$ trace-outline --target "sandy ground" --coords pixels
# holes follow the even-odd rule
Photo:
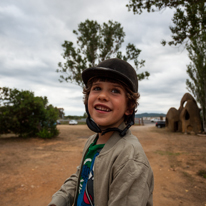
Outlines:
[[[2,206],[45,206],[50,202],[52,194],[56,192],[67,178],[76,171],[76,167],[80,162],[83,147],[86,141],[87,137],[93,133],[88,129],[86,125],[59,125],[60,134],[57,138],[49,140],[44,140],[36,138],[25,139],[8,136],[1,136],[0,139],[0,202]],[[179,133],[173,133],[169,132],[165,129],[159,129],[152,125],[150,126],[133,126],[131,130],[137,136],[145,151],[154,172],[155,181],[154,198],[154,206],[206,206],[206,179],[196,174],[200,170],[206,170],[206,136],[187,135]]]

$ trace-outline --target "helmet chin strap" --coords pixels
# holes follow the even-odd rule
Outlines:
[[[107,128],[107,129],[102,131],[98,125],[94,122],[90,115],[88,110],[88,106],[86,105],[85,104],[86,111],[88,115],[87,119],[86,120],[87,126],[88,124],[89,129],[97,133],[101,133],[101,135],[103,135],[109,132],[113,131],[117,131],[121,137],[125,136],[126,133],[129,128],[133,125],[134,125],[134,115],[135,117],[134,110],[132,114],[133,115],[130,115],[127,125],[123,130],[119,130],[121,129],[114,127],[116,128]]]

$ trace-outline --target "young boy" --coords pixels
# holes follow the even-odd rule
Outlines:
[[[142,147],[137,138],[133,135],[129,129],[134,123],[134,118],[135,110],[139,96],[138,91],[138,82],[136,73],[132,66],[123,60],[115,59],[110,59],[102,62],[96,67],[86,69],[81,75],[85,84],[84,92],[84,100],[86,111],[88,115],[87,122],[88,127],[96,133],[89,138],[83,150],[83,155],[80,166],[77,168],[77,172],[65,181],[60,190],[55,193],[49,206],[72,206],[73,204],[76,206],[134,206],[149,206],[153,205],[153,190],[154,184],[153,177],[153,173]]]

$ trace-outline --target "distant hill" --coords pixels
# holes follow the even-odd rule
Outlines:
[[[166,115],[167,114],[159,113],[142,113],[140,114],[136,114],[135,116],[136,118],[149,117],[158,117],[162,116],[165,117]]]

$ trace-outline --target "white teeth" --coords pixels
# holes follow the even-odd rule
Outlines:
[[[110,110],[110,109],[100,106],[96,106],[96,109],[103,111],[105,111],[109,112]]]

